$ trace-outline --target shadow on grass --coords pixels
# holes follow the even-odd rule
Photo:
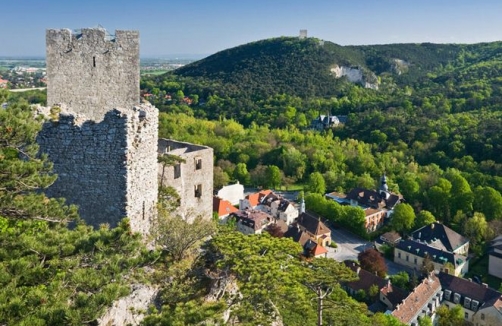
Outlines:
[[[471,279],[475,276],[481,276],[482,282],[487,283],[489,287],[490,287],[496,290],[500,289],[502,280],[494,276],[488,275],[488,264],[489,258],[487,254],[485,254],[479,259],[471,261],[469,267],[469,272],[463,277],[467,278],[471,278]]]

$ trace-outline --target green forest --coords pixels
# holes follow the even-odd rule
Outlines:
[[[502,74],[502,42],[465,45],[401,44],[367,46],[342,46],[313,38],[301,39],[280,37],[251,43],[223,51],[164,75],[142,77],[141,88],[144,98],[160,109],[159,136],[206,145],[214,149],[214,184],[216,188],[237,180],[246,186],[303,190],[308,208],[370,240],[379,234],[365,234],[363,210],[338,205],[325,199],[323,194],[333,191],[346,192],[355,187],[374,189],[383,173],[388,177],[390,190],[403,195],[406,200],[399,218],[379,232],[393,229],[405,233],[436,220],[443,222],[470,239],[472,252],[481,258],[488,240],[502,232]],[[297,258],[301,248],[291,240],[267,235],[245,236],[226,226],[198,220],[190,227],[170,214],[170,203],[160,203],[159,211],[162,221],[156,250],[147,250],[136,234],[131,234],[126,220],[116,228],[102,227],[95,231],[78,218],[75,207],[65,205],[64,199],[48,199],[42,192],[56,178],[47,159],[39,156],[35,138],[42,122],[32,118],[29,103],[45,103],[42,91],[11,95],[8,108],[0,111],[0,310],[0,323],[11,325],[95,325],[97,319],[114,300],[130,293],[130,283],[141,282],[158,286],[160,290],[158,301],[148,312],[143,325],[218,325],[226,315],[227,322],[248,325],[267,325],[280,318],[287,325],[315,325],[319,314],[319,287],[327,295],[322,307],[323,325],[400,325],[396,320],[386,315],[370,313],[365,305],[349,297],[339,283],[354,279],[355,275],[336,261],[323,259],[303,260]],[[365,80],[379,85],[377,90],[333,76],[330,69],[336,65],[356,68],[362,71]],[[319,132],[309,129],[312,120],[321,115],[347,116],[346,123]],[[182,242],[172,230],[184,230],[192,241],[181,248],[171,245]],[[235,284],[238,292],[210,292],[223,282]],[[8,93],[0,90],[0,104],[7,100]]]

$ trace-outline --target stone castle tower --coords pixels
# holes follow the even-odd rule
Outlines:
[[[109,35],[104,28],[96,28],[92,29],[82,29],[76,32],[66,29],[46,31],[46,57],[48,86],[47,91],[47,105],[64,104],[76,112],[85,114],[88,119],[101,120],[106,112],[114,108],[130,108],[139,104],[140,98],[139,35],[138,31],[116,31],[115,36]]]
[[[139,33],[135,31],[116,31],[116,35],[109,35],[102,27],[73,31],[66,29],[46,31],[47,51],[46,55],[48,80],[47,105],[62,107],[59,120],[45,123],[37,138],[41,152],[46,153],[54,165],[54,171],[59,178],[46,192],[50,197],[65,197],[68,203],[78,205],[81,217],[94,227],[106,222],[114,227],[123,217],[128,217],[133,231],[148,234],[152,221],[155,217],[158,191],[157,171],[158,123],[158,110],[150,105],[140,104],[139,85]]]

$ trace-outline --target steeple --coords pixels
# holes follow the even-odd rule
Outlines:
[[[302,200],[300,208],[300,214],[305,213],[305,200],[303,197]]]
[[[387,199],[389,195],[389,192],[387,183],[387,179],[385,173],[384,173],[381,178],[380,181],[379,193],[383,199]]]

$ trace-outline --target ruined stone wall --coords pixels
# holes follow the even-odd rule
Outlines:
[[[157,158],[158,140],[158,111],[155,107],[148,105],[141,105],[129,119],[127,127],[127,179],[126,216],[130,218],[131,230],[145,234],[149,233],[151,224],[157,215],[158,185],[158,162]]]
[[[171,140],[165,139],[159,139],[158,146],[159,154],[169,154],[178,156],[185,159],[185,163],[181,163],[178,167],[174,166],[164,166],[159,163],[158,167],[159,179],[162,185],[173,187],[181,197],[180,206],[176,213],[189,222],[199,215],[206,219],[212,218],[213,178],[213,149],[209,147]],[[200,196],[196,195],[196,186],[200,186],[201,191]],[[197,165],[198,161],[200,165]]]
[[[157,146],[158,110],[151,106],[144,105],[128,109],[115,109],[108,112],[100,122],[89,121],[73,114],[61,114],[58,122],[49,121],[45,123],[37,138],[41,152],[46,153],[50,161],[54,162],[54,171],[58,176],[57,181],[45,192],[52,197],[65,197],[68,203],[78,205],[80,215],[90,225],[97,226],[102,223],[108,223],[113,227],[124,217],[130,217],[132,230],[145,234],[149,232],[151,220],[156,216],[157,189]]]
[[[104,28],[90,28],[73,32],[68,29],[50,29],[46,31],[46,57],[48,86],[47,91],[47,105],[64,104],[72,108],[74,112],[85,115],[90,119],[97,121],[103,119],[105,113],[114,108],[131,108],[139,103],[139,83],[140,79],[139,62],[139,33],[135,31],[115,31],[115,36],[109,36]]]

